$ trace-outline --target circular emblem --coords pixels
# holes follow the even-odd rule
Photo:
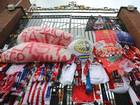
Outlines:
[[[92,48],[90,43],[88,41],[84,40],[79,40],[75,43],[74,48],[74,50],[78,52],[79,53],[84,54],[88,54],[92,52]]]

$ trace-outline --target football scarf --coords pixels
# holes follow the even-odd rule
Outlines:
[[[1,81],[2,85],[1,83],[0,92],[2,94],[0,98],[1,103],[4,99],[6,95],[7,96],[10,92],[12,88],[12,86],[13,86],[15,82],[17,77],[17,73],[16,73],[12,75],[7,75],[6,80]]]
[[[23,30],[18,36],[17,41],[18,43],[33,42],[38,42],[52,44],[58,45],[67,46],[69,45],[73,38],[72,34],[68,33],[58,29],[51,28],[46,26],[45,27],[35,26],[31,26],[33,27],[29,27]]]
[[[125,45],[123,49],[123,54],[126,58],[130,59],[138,68],[140,65],[140,50],[137,48],[133,46],[129,46]]]
[[[100,89],[99,85],[94,85],[94,89],[93,87],[95,96],[96,101],[101,101],[100,93]]]
[[[61,85],[62,83],[64,87],[66,85],[71,85],[73,81],[74,77],[74,75],[76,68],[76,64],[74,63],[71,64],[73,65],[66,64],[68,65],[64,65],[62,69],[62,73],[59,81],[60,81]]]
[[[125,82],[123,76],[121,76],[116,72],[118,71],[113,71],[112,75],[112,79],[114,87],[114,89],[109,89],[115,93],[126,93],[128,91],[128,87]],[[127,79],[126,77],[125,79]]]
[[[105,88],[104,84],[101,84],[101,90],[102,94],[103,102],[104,105],[111,105],[111,103],[108,99]]]
[[[109,61],[113,63],[114,62],[119,59],[121,59],[123,55],[122,55],[124,52],[122,46],[118,43],[112,44],[114,43],[105,43],[105,41],[99,41],[95,43],[94,46],[93,51],[93,55],[95,55],[97,57],[105,58]]]
[[[113,30],[97,30],[99,31],[95,31],[95,34],[96,42],[104,40],[106,44],[107,43],[116,43],[117,39],[116,34]]]
[[[22,104],[23,104],[23,105],[28,103],[28,98],[32,88],[32,83],[35,72],[37,69],[35,65],[34,65],[32,69],[31,68],[32,75],[26,88],[25,92],[25,96],[24,96]]]
[[[36,81],[33,85],[33,88],[32,86],[31,92],[29,98],[29,103],[32,105],[33,105],[33,100],[35,96],[35,92],[38,85],[38,83]]]
[[[44,104],[45,102],[44,98],[45,96],[45,92],[47,88],[47,84],[46,82],[43,88],[42,87],[42,92],[41,97],[42,97],[41,101],[41,105],[46,105]]]
[[[45,96],[47,89],[47,84],[49,83],[43,82],[44,83],[37,82],[33,84],[32,85],[30,88],[28,95],[28,101],[27,102],[32,105],[45,105]],[[27,97],[23,97],[25,98],[23,102],[25,102],[22,104],[26,103]]]
[[[19,65],[13,64],[13,66],[12,64],[6,72],[7,75],[9,75],[13,74],[17,72],[20,72],[25,69],[22,68],[26,65],[25,64],[21,64]]]
[[[16,101],[15,99],[14,105],[22,105],[23,98],[24,94],[24,91],[21,91],[18,95]]]
[[[140,50],[137,48],[133,46],[130,47],[133,52],[135,52],[135,56],[139,58],[140,60]]]
[[[26,69],[24,69],[23,72],[19,73],[20,75],[17,76],[17,79],[13,86],[12,91],[12,93],[10,94],[17,96],[18,96],[18,95],[22,90],[26,88],[27,85],[30,78],[31,73],[30,70]]]
[[[93,91],[88,94],[86,92],[86,86],[84,85],[74,85],[72,91],[72,101],[76,103],[87,103],[94,102],[94,99],[93,90],[91,90]]]
[[[108,29],[109,30],[117,28],[116,27],[114,23],[115,22],[110,19],[111,18],[99,16],[96,17],[90,16],[87,23],[85,31],[92,31],[99,30]]]
[[[74,57],[68,62],[67,63],[67,64],[63,66],[62,71],[62,72],[59,82],[60,80],[60,82],[63,86],[67,85],[71,85],[73,81],[75,72],[76,70],[76,66],[75,62],[76,58]]]
[[[129,94],[133,105],[138,105],[139,102],[140,104],[140,100],[132,88],[128,83],[124,77],[122,78],[124,82],[126,87],[128,88],[128,92]]]
[[[60,93],[59,85],[61,85],[57,82],[52,85],[53,86],[51,94],[53,94],[51,96],[50,105],[59,105],[60,98],[59,94],[63,95]]]
[[[46,88],[44,97],[45,105],[50,105],[51,97],[51,82],[48,82],[47,88]]]
[[[40,75],[42,68],[41,70],[41,66],[37,67],[37,69],[34,74],[33,78],[33,82],[38,81],[38,79]]]
[[[38,82],[39,80],[40,82],[45,80],[46,78],[45,79],[46,75],[46,67],[44,63],[41,67],[41,70],[38,78]]]
[[[57,81],[58,75],[59,75],[60,63],[55,63],[52,69],[53,73],[52,71],[52,79],[53,81]]]
[[[86,92],[88,95],[91,91],[92,93],[93,88],[92,90],[92,87],[90,79],[89,70],[88,73],[86,77]]]
[[[122,59],[118,66],[120,67],[120,69],[126,72],[130,72],[131,71],[135,68],[137,67],[133,62],[126,58]]]
[[[140,74],[139,70],[136,68],[134,69],[130,72],[129,71],[128,76],[130,83],[130,85],[133,89],[137,95],[139,97],[140,97],[140,93],[139,89],[140,83],[140,78],[139,74]]]
[[[71,54],[68,49],[63,46],[57,45],[48,44],[44,43],[34,42],[25,42],[27,43],[22,43],[11,48],[7,50],[1,54],[1,58],[2,62],[7,63],[20,63],[37,62],[65,62],[69,60],[70,60],[71,56]]]
[[[132,35],[129,34],[129,33],[122,31],[116,31],[117,39],[117,41],[121,44],[126,45],[124,44],[129,45],[134,45],[134,40],[132,36]]]
[[[111,74],[113,71],[118,70],[121,68],[118,66],[121,61],[122,60],[117,60],[114,62],[110,62],[105,58],[97,57],[99,58],[97,58],[100,63],[102,63],[102,64],[105,69],[107,73],[107,74]]]

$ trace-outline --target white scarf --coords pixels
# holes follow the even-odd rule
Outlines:
[[[60,79],[60,83],[64,86],[67,85],[71,85],[73,81],[76,68],[76,64],[74,63],[70,64],[72,65],[66,64],[68,65],[64,66],[63,65],[62,72]]]

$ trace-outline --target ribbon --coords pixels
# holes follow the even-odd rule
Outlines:
[[[86,92],[88,95],[91,91],[92,93],[92,86],[90,80],[89,70],[88,73],[86,77]]]
[[[88,59],[85,64],[84,71],[85,76],[89,75],[88,74],[89,68],[90,63],[91,64],[90,60]]]
[[[92,90],[92,86],[91,85],[89,71],[89,67],[91,63],[89,59],[88,59],[85,64],[84,71],[83,72],[86,77],[86,91],[88,95]]]
[[[82,65],[80,60],[79,60],[76,62],[77,64],[76,70],[77,72],[78,73],[76,79],[77,77],[77,81],[75,81],[79,83],[77,84],[81,83],[82,71]]]

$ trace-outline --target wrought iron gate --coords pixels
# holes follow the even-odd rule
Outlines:
[[[23,17],[20,21],[19,25],[17,30],[10,35],[12,37],[6,42],[11,46],[15,45],[16,44],[16,40],[15,40],[19,33],[25,28],[31,26],[40,26],[44,27],[46,25],[53,28],[56,28],[64,30],[64,31],[72,33],[74,35],[74,39],[75,39],[79,37],[83,37],[90,40],[90,41],[94,42],[94,32],[90,31],[85,31],[85,27],[86,27],[89,16],[81,16],[63,15],[50,15],[44,14],[46,15],[36,14],[32,14],[32,15],[27,17]],[[72,90],[72,86],[65,86],[64,88],[60,85],[62,84],[58,84],[58,85],[57,89],[56,87],[52,89],[52,96],[56,96],[56,94],[58,98],[59,96],[59,100],[55,98],[53,99],[51,105],[55,105],[55,101],[59,101],[59,105],[74,105],[71,98]],[[108,100],[110,101],[112,105],[123,105],[125,104],[120,104],[120,102],[115,102],[115,97],[119,95],[115,95],[111,92],[109,90],[108,84],[103,84],[105,88],[105,91],[107,95]],[[124,27],[121,23],[118,18],[114,17],[108,17],[116,22],[115,23],[115,24],[120,26],[124,28]],[[101,105],[102,105],[102,102],[98,104]],[[101,89],[101,84],[100,87]],[[94,105],[93,103],[92,105]]]

